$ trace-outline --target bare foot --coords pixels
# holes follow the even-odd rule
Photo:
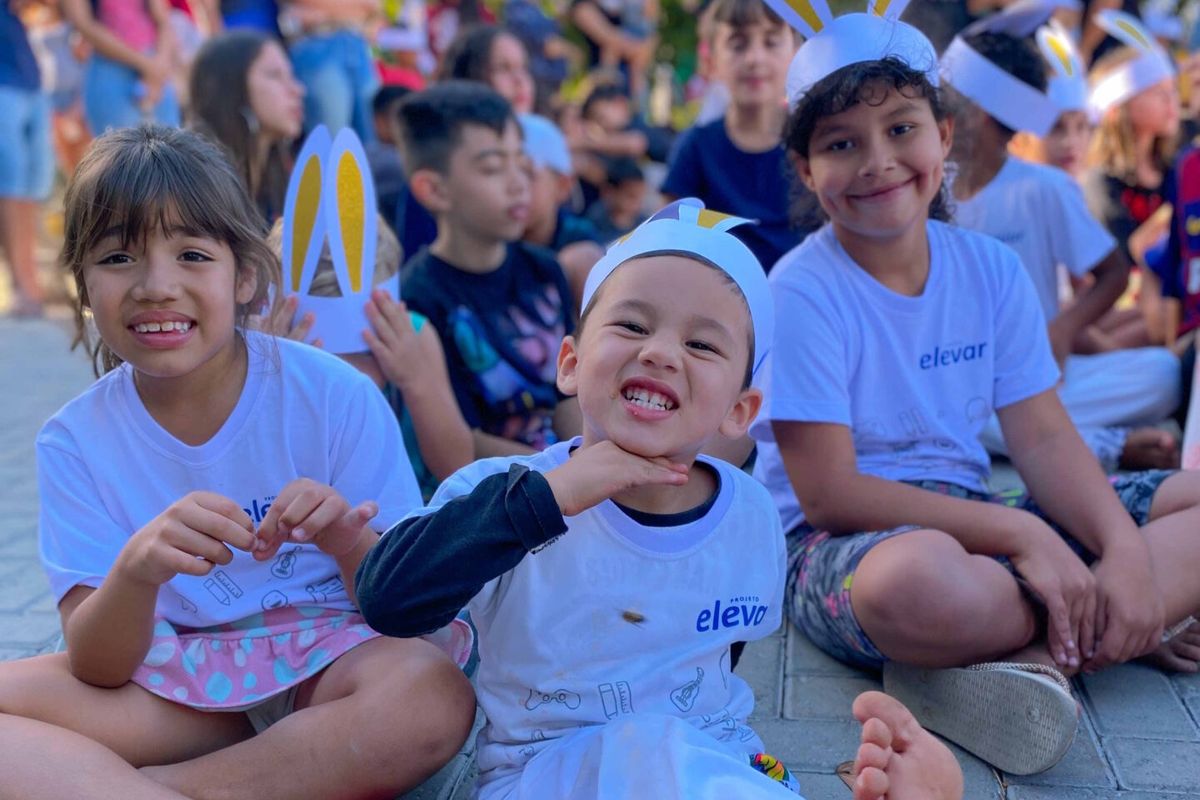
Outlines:
[[[963,800],[963,776],[955,757],[942,742],[923,729],[905,706],[897,700],[885,694],[871,691],[860,694],[853,706],[854,717],[863,723],[862,740],[855,763],[854,800]]]
[[[1200,673],[1200,622],[1194,622],[1190,626],[1167,642],[1163,643],[1154,651],[1144,657],[1145,661],[1167,671],[1187,673]]]
[[[1129,470],[1160,469],[1177,469],[1180,465],[1180,453],[1178,444],[1170,432],[1150,427],[1135,429],[1129,432],[1119,462],[1121,468]]]

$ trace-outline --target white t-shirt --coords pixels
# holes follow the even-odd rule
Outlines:
[[[477,628],[480,657],[476,696],[489,721],[481,733],[478,761],[483,784],[518,771],[544,746],[585,726],[601,725],[627,714],[667,714],[678,717],[749,754],[761,749],[761,741],[745,724],[754,706],[753,692],[730,668],[730,644],[767,637],[781,625],[786,556],[779,518],[766,491],[749,476],[722,462],[701,458],[719,475],[720,487],[711,509],[698,521],[674,527],[644,527],[609,500],[567,520],[567,533],[525,557],[516,568],[485,585],[467,607]],[[518,462],[543,473],[564,463],[576,441],[559,443],[534,456],[488,459],[463,468],[440,487],[424,514],[472,491],[478,483]]]
[[[386,528],[422,503],[403,445],[398,425],[381,392],[364,375],[336,357],[307,345],[247,332],[249,367],[241,396],[225,424],[207,443],[192,447],[176,439],[153,419],[139,398],[128,363],[110,372],[47,421],[36,441],[40,493],[39,552],[57,600],[78,584],[98,588],[129,538],[176,501],[192,491],[211,491],[237,501],[258,526],[281,488],[301,476],[335,487],[351,505],[375,499],[381,510],[371,524],[377,529]],[[353,610],[334,559],[312,545],[286,543],[271,562],[256,562],[250,554],[233,548],[234,560],[202,577],[176,575],[158,593],[156,614],[175,624],[197,628],[229,622],[284,605],[304,605]]]
[[[859,472],[893,480],[941,480],[982,491],[991,466],[977,436],[993,411],[1054,387],[1059,377],[1045,331],[1045,322],[1029,279],[1012,250],[991,238],[931,220],[927,225],[931,261],[928,279],[920,297],[902,296],[881,284],[849,258],[828,224],[780,259],[770,276],[777,318],[773,347],[763,370],[765,403],[750,432],[760,442],[755,474],[772,493],[787,531],[804,519],[770,430],[772,420],[841,424],[851,427]]]
[[[956,203],[954,217],[959,226],[995,237],[1016,250],[1033,281],[1044,315],[1049,322],[1059,314],[1058,265],[1076,277],[1087,274],[1116,247],[1116,242],[1105,226],[1091,215],[1080,185],[1062,169],[1028,162],[1010,156],[995,177],[972,198]]]

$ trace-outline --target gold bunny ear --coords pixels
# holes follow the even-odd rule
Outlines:
[[[284,210],[282,237],[282,258],[286,288],[289,293],[306,293],[315,273],[325,236],[325,217],[321,212],[322,188],[326,178],[326,157],[330,147],[330,134],[325,126],[319,125],[310,133],[301,150],[289,181]]]
[[[1115,38],[1132,47],[1142,52],[1149,52],[1158,48],[1157,43],[1138,18],[1116,9],[1106,9],[1097,13],[1095,18],[1098,25]]]
[[[876,16],[893,19],[898,19],[909,4],[910,0],[874,0],[870,4],[870,13]]]
[[[352,129],[342,129],[333,141],[329,156],[330,177],[324,188],[324,211],[333,264],[344,296],[356,295],[372,287],[377,247],[378,222],[376,196],[372,177],[361,141]]]
[[[785,22],[798,31],[806,38],[813,38],[835,17],[829,3],[839,0],[766,0],[767,5],[779,15]]]
[[[1036,41],[1045,59],[1057,76],[1073,79],[1082,75],[1083,71],[1081,62],[1072,42],[1066,32],[1059,27],[1051,25],[1040,28],[1036,35]]]

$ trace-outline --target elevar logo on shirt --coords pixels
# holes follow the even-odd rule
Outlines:
[[[935,346],[932,351],[921,355],[919,361],[919,368],[924,371],[941,367],[946,367],[983,358],[987,342],[980,342],[973,344],[965,344],[955,343]]]
[[[247,506],[243,507],[243,509],[256,525],[260,524],[264,519],[276,496],[273,495],[262,498],[261,500],[255,499]]]
[[[720,599],[716,600],[711,608],[705,608],[699,612],[696,621],[696,632],[714,632],[723,628],[748,627],[762,623],[768,610],[768,606],[760,603],[759,596],[741,596],[731,598],[723,605]]]

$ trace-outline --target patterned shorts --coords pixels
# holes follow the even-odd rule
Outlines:
[[[839,660],[866,669],[880,669],[886,658],[875,646],[859,625],[851,606],[850,591],[858,564],[869,550],[885,540],[918,529],[914,524],[880,531],[862,532],[835,537],[803,522],[788,534],[788,579],[789,617],[815,645]],[[1048,517],[1024,490],[1011,490],[994,494],[985,494],[944,482],[918,481],[909,484],[919,488],[969,500],[997,503],[1030,512],[1047,522],[1086,563],[1094,562],[1095,556]],[[1139,527],[1148,521],[1152,500],[1160,485],[1175,472],[1165,469],[1111,476],[1110,482],[1122,503]],[[998,561],[1013,570],[1007,558],[999,557]]]

